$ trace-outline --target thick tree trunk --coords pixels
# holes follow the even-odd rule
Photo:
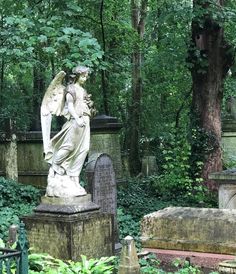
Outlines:
[[[193,19],[192,26],[192,38],[190,50],[190,61],[192,65],[193,94],[191,116],[192,119],[191,124],[193,126],[192,137],[192,172],[195,176],[197,172],[197,162],[202,160],[203,166],[200,174],[204,180],[205,185],[210,189],[216,188],[213,181],[207,179],[210,173],[222,170],[221,153],[221,148],[220,144],[221,136],[221,105],[223,93],[223,82],[227,72],[232,63],[232,57],[229,53],[229,48],[224,39],[224,33],[222,28],[219,23],[210,18],[207,9],[210,8],[210,4],[203,1],[194,0],[194,12],[198,9],[205,10],[205,15]],[[223,0],[217,4],[223,5]]]
[[[130,143],[129,160],[130,171],[131,175],[136,175],[141,171],[140,152],[139,146],[140,130],[141,107],[142,87],[142,83],[141,66],[143,58],[141,48],[138,42],[134,49],[132,56],[132,91],[131,104],[129,112],[130,125],[129,142]],[[135,30],[141,43],[144,33],[145,22],[148,0],[142,0],[140,4],[138,0],[131,0],[131,16],[133,29]]]

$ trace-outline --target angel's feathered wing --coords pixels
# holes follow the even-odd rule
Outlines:
[[[62,115],[65,99],[65,88],[62,83],[63,80],[66,74],[64,71],[60,71],[54,78],[47,89],[43,98],[43,100],[41,106],[41,123],[43,139],[44,152],[45,154],[48,152],[49,148],[50,139],[51,125],[52,115],[56,115],[57,116]]]

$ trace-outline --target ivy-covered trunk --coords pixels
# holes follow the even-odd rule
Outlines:
[[[193,91],[191,115],[191,119],[192,133],[191,131],[192,152],[191,163],[193,176],[201,176],[204,180],[204,184],[210,189],[216,189],[214,182],[208,179],[208,175],[213,172],[222,171],[221,148],[220,142],[221,140],[221,106],[223,94],[223,81],[232,63],[231,47],[226,42],[224,38],[224,31],[220,20],[224,1],[217,1],[218,3],[214,5],[208,1],[194,0],[193,5],[194,17],[192,23],[192,36],[189,53],[189,59],[193,83]],[[202,166],[198,164],[202,161]]]

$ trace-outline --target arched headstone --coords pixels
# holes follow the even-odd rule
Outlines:
[[[100,206],[101,212],[113,214],[114,218],[114,233],[116,240],[118,240],[117,219],[116,217],[117,213],[117,190],[115,174],[113,163],[110,156],[104,153],[95,153],[90,156],[86,168],[86,174],[88,186],[87,185],[87,190],[92,196],[92,201],[96,204]]]

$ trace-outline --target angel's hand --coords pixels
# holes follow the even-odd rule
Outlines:
[[[76,121],[79,127],[84,127],[85,126],[85,122],[83,118],[81,117],[80,117],[76,119]]]

